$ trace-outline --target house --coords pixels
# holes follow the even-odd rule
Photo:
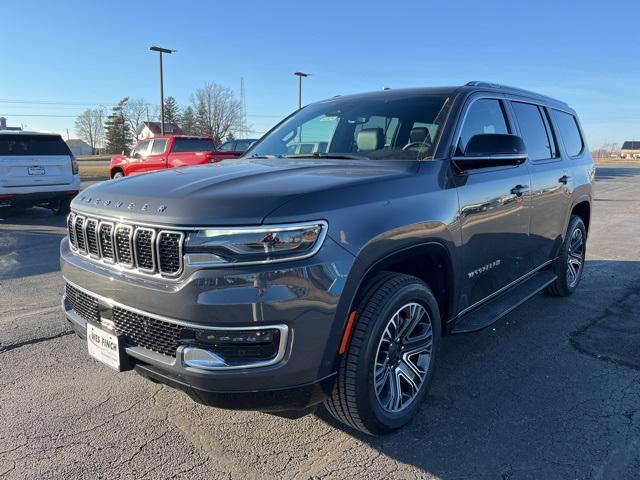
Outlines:
[[[23,129],[20,127],[13,127],[7,126],[7,121],[5,117],[0,117],[0,130],[4,130],[19,131]]]
[[[150,138],[157,136],[161,134],[160,122],[142,122],[138,127],[136,133],[138,140]],[[165,122],[164,127],[164,131],[165,135],[182,135],[183,133],[182,129],[176,124],[171,122]]]
[[[91,146],[84,141],[80,139],[69,139],[65,141],[74,156],[88,155],[92,155],[93,153]]]
[[[640,141],[624,141],[620,154],[620,158],[640,158]]]

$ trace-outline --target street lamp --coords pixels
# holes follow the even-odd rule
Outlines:
[[[302,71],[298,71],[293,73],[295,74],[293,75],[298,76],[299,81],[298,82],[298,109],[301,109],[302,103],[302,78],[310,76],[311,74],[300,72]]]
[[[149,49],[151,51],[159,52],[160,75],[160,97],[161,119],[161,135],[164,135],[164,106],[163,83],[163,53],[170,54],[176,52],[176,50],[162,48],[157,46],[150,46]]]

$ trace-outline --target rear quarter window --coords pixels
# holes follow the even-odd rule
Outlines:
[[[72,156],[71,152],[66,144],[59,135],[0,135],[0,156],[40,156],[57,155]]]
[[[581,153],[584,147],[584,142],[579,128],[576,119],[573,115],[553,109],[551,111],[553,121],[564,143],[567,154],[572,157],[577,156]]]
[[[215,147],[213,141],[209,139],[187,138],[175,138],[173,143],[172,152],[195,152],[214,151]]]

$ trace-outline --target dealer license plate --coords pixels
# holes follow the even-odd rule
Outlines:
[[[87,332],[88,352],[91,356],[112,368],[119,371],[121,370],[121,346],[117,336],[98,328],[88,322],[87,327]]]

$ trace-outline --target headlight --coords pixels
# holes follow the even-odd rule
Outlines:
[[[189,234],[185,243],[185,250],[187,262],[192,265],[222,266],[235,265],[257,264],[300,259],[312,256],[320,249],[327,230],[327,224],[323,220],[301,224],[297,224],[257,227],[227,228],[216,228],[199,230]]]

